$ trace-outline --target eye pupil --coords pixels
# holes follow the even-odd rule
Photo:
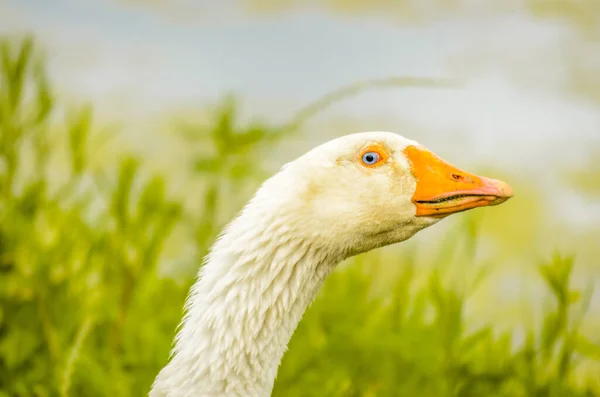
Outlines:
[[[367,155],[366,158],[367,162],[371,162],[374,161],[374,156],[372,155]]]

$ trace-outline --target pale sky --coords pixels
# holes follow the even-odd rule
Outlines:
[[[600,146],[600,112],[598,106],[565,95],[560,89],[566,71],[564,49],[573,35],[567,27],[548,21],[533,20],[519,12],[492,14],[476,9],[420,26],[406,26],[401,21],[355,16],[339,16],[310,9],[278,14],[261,15],[244,13],[230,0],[196,2],[197,6],[161,14],[160,10],[104,0],[6,0],[0,11],[0,32],[34,31],[47,49],[52,76],[62,89],[76,99],[90,99],[119,118],[134,120],[182,106],[203,106],[212,104],[228,92],[235,92],[243,98],[247,112],[281,122],[303,105],[338,87],[367,79],[408,75],[428,77],[466,78],[466,88],[450,91],[423,89],[376,91],[347,100],[331,109],[327,114],[359,120],[360,129],[380,129],[390,126],[414,125],[428,133],[419,135],[426,144],[442,154],[469,152],[468,163],[491,163],[508,159],[511,166],[531,170],[546,178],[544,171],[583,158],[591,147]],[[312,133],[311,142],[320,142],[343,131]],[[132,139],[141,145],[148,144],[147,136],[132,129]],[[397,131],[411,137],[411,130]]]

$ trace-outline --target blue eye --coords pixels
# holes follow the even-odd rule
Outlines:
[[[373,165],[380,161],[380,154],[376,152],[371,151],[363,154],[362,158],[362,162],[367,165]]]

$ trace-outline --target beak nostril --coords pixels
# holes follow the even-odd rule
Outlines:
[[[461,180],[463,179],[461,175],[456,174],[452,174],[452,178],[455,180]]]

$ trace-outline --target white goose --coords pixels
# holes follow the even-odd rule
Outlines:
[[[186,303],[186,312],[177,336],[170,361],[157,377],[150,393],[150,397],[192,397],[225,396],[266,397],[271,394],[279,365],[288,343],[300,319],[325,279],[340,261],[357,254],[405,240],[448,215],[478,207],[500,204],[512,196],[512,189],[504,182],[473,175],[450,165],[416,142],[388,132],[366,132],[341,137],[317,147],[285,166],[275,175],[266,181],[236,219],[229,224],[211,250]]]

